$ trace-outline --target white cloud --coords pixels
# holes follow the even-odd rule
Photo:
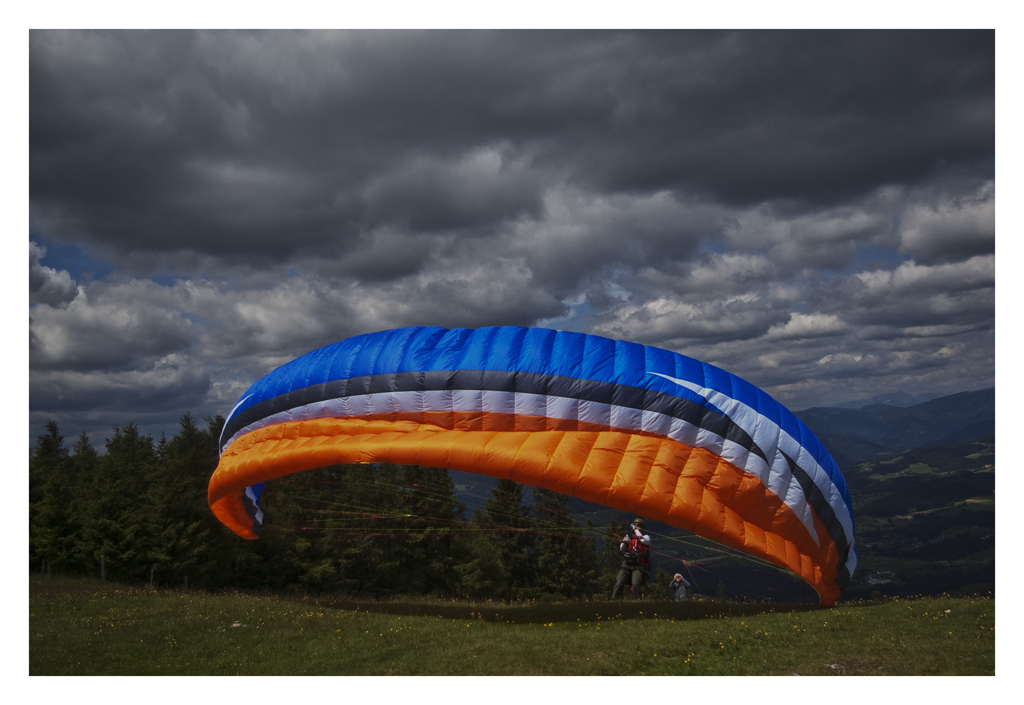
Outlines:
[[[851,331],[852,327],[840,320],[835,315],[825,314],[813,314],[793,313],[790,318],[785,324],[772,327],[765,336],[772,340],[780,340],[816,338],[839,335]]]
[[[743,294],[725,298],[690,302],[671,297],[659,297],[639,305],[624,305],[613,310],[593,326],[593,332],[611,337],[655,344],[677,343],[684,340],[714,339],[744,340],[765,334],[779,318],[779,314],[773,310],[770,303],[756,294]]]
[[[78,294],[78,286],[67,270],[57,270],[39,263],[46,253],[47,249],[30,240],[30,257],[29,284],[30,302],[48,305],[54,307],[63,307],[73,300]]]
[[[729,244],[743,251],[762,252],[774,265],[792,272],[807,267],[837,271],[848,267],[859,247],[886,245],[891,238],[891,222],[902,201],[902,193],[893,188],[881,188],[869,197],[851,204],[791,213],[778,204],[764,204],[738,212],[726,232]]]
[[[993,287],[995,282],[995,255],[980,255],[963,262],[930,266],[918,264],[914,261],[904,262],[894,270],[879,270],[859,273],[855,276],[865,286],[858,296],[872,298],[900,296],[923,293],[945,293]]]
[[[117,284],[98,283],[82,289],[77,297],[64,307],[36,306],[31,313],[30,334],[31,338],[30,359],[32,366],[52,367],[67,366],[78,369],[103,369],[135,364],[137,360],[161,356],[179,350],[188,344],[192,336],[192,323],[182,315],[174,291],[151,282],[135,281]]]

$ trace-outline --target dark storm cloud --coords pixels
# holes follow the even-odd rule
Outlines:
[[[994,58],[991,32],[669,32],[635,33],[517,32],[193,33],[165,32],[31,33],[31,180],[33,212],[54,234],[140,250],[193,250],[257,261],[308,251],[336,251],[360,233],[387,224],[426,230],[480,227],[538,213],[543,185],[563,177],[587,190],[634,193],[680,190],[738,206],[771,200],[832,201],[869,192],[884,182],[914,183],[944,168],[992,175]]]
[[[966,190],[940,195],[920,202],[907,209],[901,220],[899,231],[902,252],[913,253],[917,261],[928,264],[954,262],[976,255],[995,253],[995,202],[993,182],[985,182],[973,190]]]
[[[636,83],[651,92],[647,107],[625,126],[631,138],[616,142],[617,150],[605,152],[596,173],[607,176],[610,188],[655,188],[679,185],[739,206],[768,200],[830,202],[865,194],[879,185],[879,175],[891,182],[914,183],[951,164],[991,176],[994,132],[994,57],[989,33],[843,32],[759,32],[718,35],[700,51],[689,51],[693,35],[669,33],[650,53],[657,78]]]
[[[540,209],[540,185],[527,165],[510,164],[506,148],[483,148],[451,162],[436,158],[416,157],[392,172],[384,174],[369,183],[364,192],[367,219],[372,223],[396,223],[414,231],[436,231],[459,230],[478,225],[486,226],[530,214],[537,214]]]
[[[991,31],[831,32],[411,32],[33,31],[30,35],[30,371],[32,428],[51,418],[94,433],[134,419],[172,432],[184,410],[199,417],[227,412],[253,380],[298,355],[355,334],[408,325],[551,325],[663,346],[721,365],[797,408],[891,391],[955,392],[994,384],[994,35]],[[79,254],[95,275],[46,258],[46,248]]]
[[[150,369],[123,373],[76,372],[72,370],[40,372],[34,374],[30,384],[30,411],[59,409],[64,412],[75,411],[132,412],[138,409],[179,412],[179,410],[202,406],[211,385],[210,379],[199,366],[177,356],[170,356],[153,365]]]

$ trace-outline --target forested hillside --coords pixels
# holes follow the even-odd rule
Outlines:
[[[859,567],[854,583],[846,590],[846,597],[867,597],[876,592],[891,595],[989,592],[995,590],[995,471],[994,438],[981,442],[937,444],[844,468],[858,525]]]
[[[467,518],[447,470],[414,466],[376,465],[341,465],[282,478],[268,484],[263,500],[266,522],[260,541],[243,541],[214,518],[207,505],[206,484],[217,463],[216,443],[223,419],[207,420],[205,428],[186,414],[174,439],[154,441],[132,425],[115,429],[100,454],[83,435],[69,449],[52,421],[30,454],[30,565],[33,571],[99,576],[101,555],[107,579],[138,583],[153,580],[155,584],[218,588],[331,591],[381,595],[406,593],[503,599],[587,597],[608,592],[619,564],[615,551],[623,527],[613,522],[607,527],[579,526],[567,508],[567,496],[534,488],[531,507],[523,502],[523,487],[511,481],[497,481],[483,508]],[[604,532],[611,550],[604,550]]]
[[[155,441],[132,425],[115,429],[100,453],[82,435],[69,447],[52,421],[30,455],[30,569],[54,574],[99,576],[101,555],[108,580],[198,587],[375,595],[412,594],[508,600],[608,596],[620,565],[616,546],[630,515],[551,492],[489,477],[416,466],[340,465],[269,481],[262,499],[266,522],[260,540],[242,540],[214,518],[207,505],[207,483],[217,463],[217,443],[223,419],[208,419],[203,426],[186,414],[175,437]],[[994,591],[994,437],[895,451],[890,437],[869,430],[887,428],[874,412],[906,429],[911,421],[931,429],[923,438],[958,428],[991,425],[990,390],[931,401],[905,409],[813,410],[812,418],[825,423],[837,413],[855,413],[862,423],[835,427],[848,435],[823,438],[847,478],[858,529],[859,566],[843,599],[883,594],[928,594]],[[671,573],[685,571],[698,593],[732,599],[815,600],[814,590],[788,572],[673,527],[651,522],[654,570],[645,594],[666,596]]]

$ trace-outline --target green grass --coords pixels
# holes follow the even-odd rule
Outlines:
[[[383,602],[180,592],[32,576],[30,580],[29,665],[30,675],[675,675],[941,675],[994,675],[994,599],[945,597],[841,605],[827,610],[808,605],[723,604],[708,601],[683,603],[647,601],[640,603],[583,602],[510,605],[416,599]]]

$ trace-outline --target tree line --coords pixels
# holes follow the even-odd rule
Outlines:
[[[608,595],[619,568],[618,544],[625,527],[612,520],[605,528],[579,524],[570,513],[565,495],[534,487],[532,505],[524,501],[524,486],[511,480],[497,480],[482,508],[468,517],[446,469],[388,464],[336,465],[267,482],[261,502],[265,520],[259,541],[243,540],[217,521],[207,505],[207,483],[218,462],[217,443],[224,421],[220,416],[201,424],[186,413],[176,436],[155,441],[132,424],[115,428],[100,454],[83,433],[69,449],[56,423],[49,421],[30,452],[30,568],[58,574],[98,575],[102,555],[107,578],[126,583],[184,584],[197,588],[319,592],[376,595],[412,594],[504,600],[589,598]]]

